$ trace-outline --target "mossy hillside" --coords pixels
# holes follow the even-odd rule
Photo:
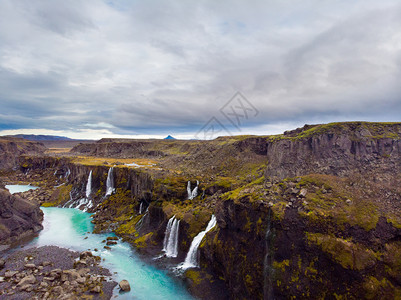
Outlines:
[[[344,178],[326,175],[316,175],[302,176],[297,187],[306,189],[308,192],[302,204],[301,215],[306,218],[313,224],[323,224],[332,223],[335,231],[342,230],[350,226],[357,226],[362,228],[366,231],[370,231],[376,228],[377,223],[381,217],[385,218],[391,224],[396,228],[400,228],[401,220],[401,213],[399,213],[397,197],[401,194],[398,185],[371,182],[369,179],[359,176]]]
[[[305,139],[324,134],[330,134],[337,135],[344,134],[351,135],[353,139],[359,139],[362,137],[374,139],[388,138],[393,139],[400,139],[401,135],[401,123],[397,122],[334,122],[334,123],[311,125],[306,125],[302,128],[287,132],[284,134],[266,137],[271,142],[282,140],[294,140]]]
[[[328,254],[338,263],[345,269],[356,270],[360,271],[367,268],[374,266],[377,262],[380,257],[380,255],[358,243],[355,243],[351,240],[347,240],[336,237],[330,235],[326,235],[317,233],[307,233],[308,242],[319,246],[323,252]]]
[[[73,186],[71,185],[63,185],[56,188],[48,202],[45,202],[41,205],[44,207],[56,207],[66,203],[70,198],[70,193],[72,190]]]

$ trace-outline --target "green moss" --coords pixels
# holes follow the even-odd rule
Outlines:
[[[384,295],[388,296],[391,292],[389,291],[394,291],[394,287],[386,278],[378,279],[376,277],[370,276],[364,281],[363,285],[365,293],[365,299],[382,299]]]
[[[200,284],[202,280],[200,275],[200,271],[195,269],[190,269],[185,272],[185,277],[191,280],[193,285],[198,285]]]
[[[152,238],[154,234],[154,232],[150,232],[134,240],[134,246],[139,249],[143,248],[147,248],[150,243],[152,243]]]
[[[72,189],[73,185],[63,185],[59,187],[53,192],[53,193],[51,198],[49,202],[46,202],[42,203],[43,208],[44,207],[54,207],[64,203],[70,199],[70,193]]]
[[[285,272],[287,267],[289,267],[290,263],[290,261],[288,260],[282,260],[281,262],[274,260],[273,263],[273,268],[282,272],[283,273]]]
[[[358,270],[362,270],[366,268],[375,264],[377,260],[377,256],[372,250],[368,249],[363,246],[359,244],[354,243],[350,241],[328,235],[317,233],[307,233],[307,238],[310,243],[316,245],[320,247],[322,251],[328,254],[338,263],[345,269]]]

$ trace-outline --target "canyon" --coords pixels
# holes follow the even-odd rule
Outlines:
[[[401,123],[344,122],[307,126],[273,136],[228,136],[209,141],[103,139],[96,142],[76,144],[69,152],[51,152],[42,143],[13,138],[1,138],[0,147],[1,188],[10,183],[22,182],[37,185],[39,189],[11,196],[7,191],[1,191],[0,198],[3,202],[0,221],[5,229],[1,231],[0,243],[6,245],[20,237],[40,231],[40,207],[71,207],[93,213],[94,233],[113,232],[131,245],[145,258],[157,258],[156,263],[166,268],[173,268],[183,279],[194,296],[201,299],[393,299],[401,297]],[[21,221],[18,231],[6,220],[10,215]]]

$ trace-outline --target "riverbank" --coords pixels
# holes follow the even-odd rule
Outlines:
[[[81,299],[84,297],[93,297],[90,299],[111,299],[114,287],[118,284],[111,279],[111,273],[106,269],[100,266],[100,257],[92,255],[90,251],[80,252],[73,251],[55,246],[45,246],[15,251],[9,255],[5,254],[0,254],[1,258],[0,265],[0,299]]]

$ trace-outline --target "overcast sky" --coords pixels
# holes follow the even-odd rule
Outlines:
[[[0,0],[0,134],[21,133],[54,134],[80,138],[94,138],[123,135],[142,137],[171,135],[183,138],[191,138],[211,120],[231,133],[271,134],[308,124],[348,120],[401,121],[401,1],[372,0],[338,1],[321,0],[241,1],[194,1],[190,0],[164,1],[153,0],[131,1],[110,1]],[[236,93],[240,91],[243,97],[231,99]]]

